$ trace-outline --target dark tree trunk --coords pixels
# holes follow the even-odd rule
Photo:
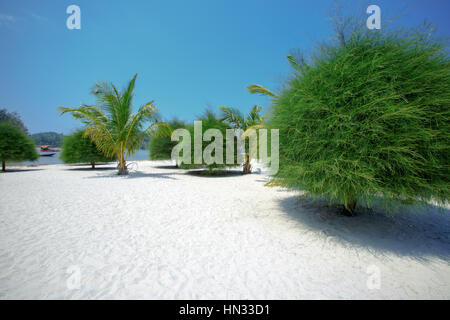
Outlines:
[[[243,168],[243,172],[244,174],[248,174],[251,173],[251,169],[250,158],[248,154],[245,155],[245,160]]]
[[[91,169],[95,169],[95,162],[91,162]]]
[[[5,172],[6,170],[6,162],[4,161],[2,161],[2,171]]]
[[[345,202],[344,207],[343,214],[347,216],[354,216],[356,215],[355,210],[357,202],[353,197],[348,197]]]

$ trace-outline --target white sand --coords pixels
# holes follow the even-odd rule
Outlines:
[[[155,167],[168,163],[143,161],[129,177],[118,177],[113,170],[89,171],[61,165],[41,166],[23,171],[0,174],[0,299],[36,298],[41,299],[122,299],[126,298],[175,299],[297,299],[306,298],[369,299],[450,298],[450,211],[416,214],[399,214],[392,217],[366,213],[354,218],[338,216],[335,211],[322,205],[298,200],[298,193],[264,186],[267,177],[261,174],[209,178],[190,175],[181,170]],[[376,270],[380,270],[380,288],[368,287],[367,282],[376,279]]]

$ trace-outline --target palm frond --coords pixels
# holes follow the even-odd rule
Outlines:
[[[221,120],[226,122],[232,125],[236,128],[240,128],[242,129],[245,125],[245,120],[241,113],[238,109],[234,108],[231,108],[223,106],[219,106],[219,107],[222,111],[222,116]]]
[[[269,89],[265,88],[262,86],[254,84],[253,84],[246,87],[249,91],[250,93],[255,94],[259,94],[272,97],[273,98],[277,98],[277,95],[270,91]]]

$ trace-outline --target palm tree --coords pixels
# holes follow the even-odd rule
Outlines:
[[[236,130],[242,130],[242,134],[239,138],[242,140],[244,140],[246,136],[251,129],[259,129],[264,127],[263,122],[268,115],[261,116],[261,112],[262,108],[256,105],[250,110],[249,114],[245,118],[242,114],[238,109],[219,106],[222,111],[223,116],[221,120],[226,122]],[[245,155],[245,159],[243,169],[243,173],[246,174],[251,173],[251,165],[250,163],[252,154],[254,154],[255,150],[250,150],[250,144],[248,150],[246,149],[244,143]]]
[[[58,107],[62,114],[71,113],[74,118],[79,119],[87,126],[84,135],[92,140],[100,151],[106,156],[114,156],[119,163],[118,165],[119,175],[129,174],[126,163],[126,158],[136,152],[142,144],[144,139],[156,126],[165,124],[157,121],[156,117],[157,109],[154,105],[154,101],[150,101],[141,107],[136,114],[132,113],[133,106],[132,102],[137,74],[136,74],[125,89],[120,92],[117,89],[112,83],[102,82],[95,84],[92,90],[92,94],[97,98],[97,106],[83,105],[77,108]],[[153,123],[144,130],[145,122]]]

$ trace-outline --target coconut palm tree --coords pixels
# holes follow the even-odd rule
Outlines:
[[[237,130],[241,130],[242,134],[239,138],[243,141],[251,129],[255,130],[264,127],[263,122],[268,115],[261,116],[261,112],[262,108],[256,104],[250,111],[247,116],[243,116],[241,112],[238,109],[221,106],[218,107],[222,110],[222,120],[228,123],[232,127]],[[251,173],[251,165],[250,163],[252,155],[254,154],[256,150],[250,150],[250,144],[248,149],[246,148],[244,143],[245,157],[243,169],[243,173],[246,174]]]
[[[92,90],[92,94],[96,97],[97,103],[95,106],[83,105],[77,108],[58,107],[62,114],[71,113],[73,117],[82,121],[87,126],[83,136],[89,137],[96,145],[105,156],[114,156],[118,162],[118,175],[128,174],[126,162],[127,157],[133,154],[140,148],[146,135],[150,134],[158,125],[165,125],[164,123],[158,122],[156,117],[157,109],[154,105],[154,101],[150,101],[141,107],[135,115],[132,111],[133,107],[133,96],[137,74],[136,74],[125,89],[120,92],[112,83],[104,82],[100,82],[95,85]],[[144,129],[144,124],[149,122],[152,124]]]

